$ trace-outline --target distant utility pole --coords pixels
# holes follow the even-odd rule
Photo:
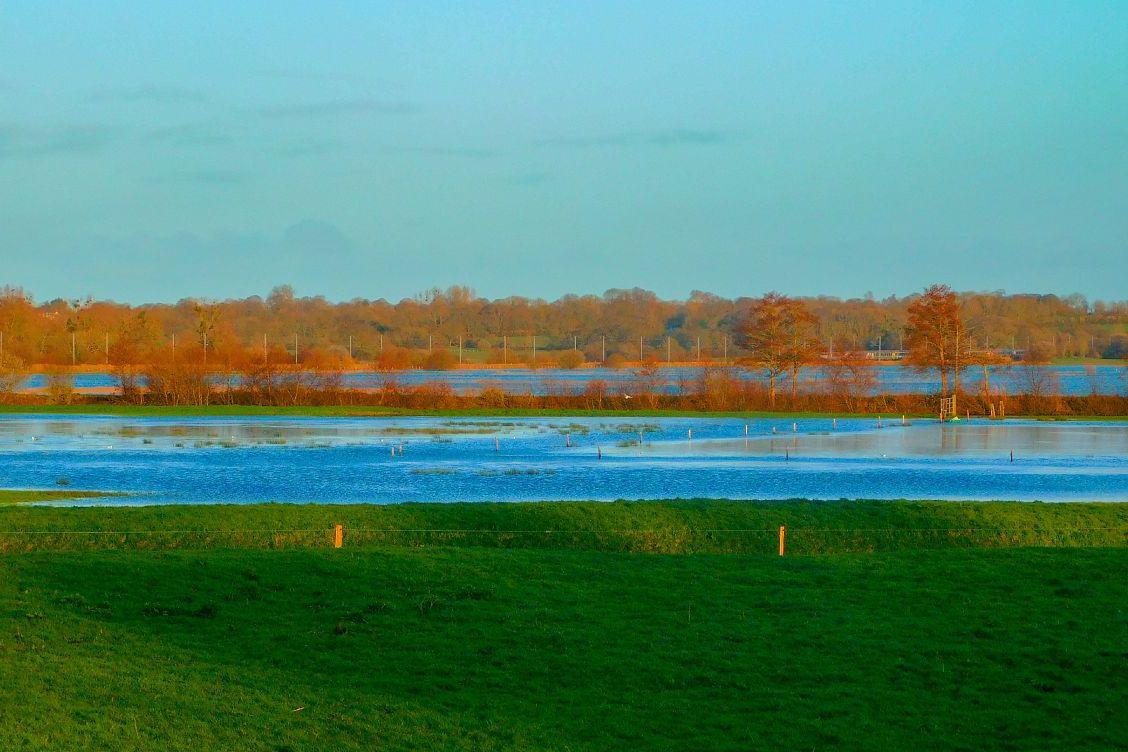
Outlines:
[[[671,339],[668,335],[667,340],[667,364],[671,363]]]
[[[458,339],[458,361],[460,365],[463,363],[463,339],[461,334]]]
[[[430,333],[428,336],[428,353],[432,353],[433,341],[433,337]]]
[[[380,353],[384,353],[384,335],[381,333],[379,336],[379,349]]]
[[[353,336],[349,334],[349,350],[350,360],[353,359]]]
[[[728,359],[727,351],[728,349],[728,337],[726,334],[723,339],[723,360],[727,365]]]
[[[535,333],[532,337],[532,359],[535,364],[536,358],[536,336]]]
[[[573,340],[574,340],[574,344],[573,348],[574,350],[578,350],[578,340],[577,336],[574,335]]]
[[[697,338],[697,361],[701,361],[701,339],[699,335]]]

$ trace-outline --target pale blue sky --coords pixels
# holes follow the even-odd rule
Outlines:
[[[6,0],[0,13],[0,281],[22,285],[39,298],[88,294],[131,301],[248,295],[288,282],[301,294],[400,298],[434,285],[467,284],[486,296],[586,293],[639,285],[675,298],[697,288],[732,296],[775,289],[794,294],[905,294],[937,280],[964,289],[1081,293],[1100,298],[1128,298],[1128,2],[660,2],[218,2],[76,3]]]

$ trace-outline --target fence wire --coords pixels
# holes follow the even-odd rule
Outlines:
[[[610,528],[545,529],[531,528],[438,528],[352,527],[343,525],[341,540],[343,548],[385,547],[469,547],[591,550],[612,552],[754,554],[776,553],[781,532],[779,526],[764,528]],[[841,528],[786,526],[786,547],[788,554],[869,552],[945,547],[961,548],[1034,546],[1049,547],[1128,547],[1128,525],[1058,527],[893,527]],[[81,550],[164,550],[218,548],[326,548],[335,546],[335,527],[312,528],[146,529],[0,529],[0,553]]]

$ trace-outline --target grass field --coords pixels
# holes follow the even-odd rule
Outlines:
[[[105,509],[0,507],[0,529],[11,532],[0,565],[0,749],[241,750],[975,749],[1114,749],[1126,739],[1125,649],[1128,644],[1128,504],[1038,504],[641,502],[609,504],[412,505],[390,508],[301,506]],[[358,530],[421,530],[490,529],[493,535],[401,533],[400,546]],[[796,555],[777,557],[770,522],[791,524]],[[865,540],[814,532],[847,528],[882,544],[876,553],[853,553]],[[164,534],[79,536],[74,530],[164,529]],[[346,547],[331,549],[328,524],[346,525]],[[1055,546],[1100,543],[1104,548],[979,547],[1034,542]],[[980,539],[948,535],[955,529],[1009,531]],[[737,527],[768,532],[725,537],[715,531]],[[311,530],[291,537],[236,531]]]

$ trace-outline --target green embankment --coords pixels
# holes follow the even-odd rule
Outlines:
[[[253,505],[112,507],[0,507],[0,551],[79,550],[98,548],[329,547],[332,525],[342,524],[348,545],[439,545],[667,553],[771,553],[777,550],[780,525],[788,527],[787,548],[794,553],[834,553],[947,547],[1050,546],[1128,546],[1128,504],[1090,503],[819,501],[792,500],[767,502],[680,500],[676,501],[497,503],[370,505],[263,504]],[[9,492],[8,499],[18,500],[20,492]]]
[[[611,504],[414,505],[390,508],[289,506],[108,509],[2,508],[0,529],[312,529],[318,535],[305,541],[264,537],[88,536],[115,550],[76,550],[77,533],[0,555],[0,747],[7,750],[421,750],[743,750],[812,749],[1109,750],[1125,740],[1128,553],[1123,547],[1127,504],[775,503],[670,502]],[[637,554],[629,551],[737,550],[727,539],[696,539],[687,529],[772,526],[793,525],[795,554],[815,529],[885,529],[901,550],[778,557],[771,531],[745,554]],[[971,548],[968,538],[930,537],[931,549],[889,530],[954,528],[1116,530],[1112,537],[1046,543],[1099,543],[1120,548]],[[445,540],[466,545],[375,545],[347,533],[343,550],[329,548],[328,525],[339,521],[347,528],[540,529],[543,536]],[[662,530],[643,547],[631,533],[566,536],[542,532],[564,530]],[[175,541],[183,550],[144,550]]]

